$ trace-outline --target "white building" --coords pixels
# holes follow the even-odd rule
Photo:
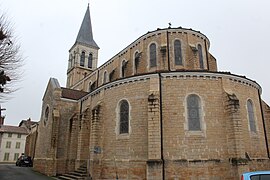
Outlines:
[[[22,153],[24,153],[25,149],[25,145],[26,139],[28,133],[26,129],[27,128],[21,127],[11,126],[5,125],[1,125],[0,128],[0,162],[11,163],[15,162]]]

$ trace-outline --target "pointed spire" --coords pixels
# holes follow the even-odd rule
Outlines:
[[[98,45],[96,43],[93,38],[92,27],[91,23],[90,12],[89,4],[88,2],[88,6],[82,23],[78,34],[76,40],[76,42],[85,44],[99,49]]]

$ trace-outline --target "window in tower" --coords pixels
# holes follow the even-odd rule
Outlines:
[[[154,43],[153,42],[150,46],[150,67],[156,67],[157,65],[157,60],[156,57],[157,59],[156,50],[156,44]]]
[[[192,94],[187,97],[187,106],[188,124],[188,130],[191,131],[201,131],[201,104],[200,97],[194,94]]]
[[[88,68],[92,68],[93,62],[93,56],[91,52],[88,57]]]
[[[68,68],[71,68],[72,66],[72,54],[70,54],[69,57]]]
[[[203,56],[202,47],[199,43],[198,45],[198,49],[199,57],[199,64],[201,69],[204,69]]]
[[[256,134],[256,126],[254,112],[253,104],[252,100],[249,99],[247,102],[248,117],[249,123],[249,127],[251,132],[255,132]]]
[[[80,66],[84,66],[85,60],[85,52],[84,51],[81,53]]]
[[[120,117],[119,124],[120,122],[119,127],[119,134],[129,133],[129,104],[127,100],[121,100],[119,104],[120,107],[119,110]]]
[[[180,40],[175,40],[174,43],[174,51],[175,65],[183,65],[182,58],[182,53],[181,44]]]

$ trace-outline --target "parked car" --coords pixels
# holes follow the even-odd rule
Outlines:
[[[242,174],[241,179],[242,180],[270,180],[270,171],[255,171],[253,172],[247,172]]]
[[[16,166],[25,166],[32,167],[33,165],[33,163],[31,158],[32,157],[23,155],[21,156],[20,156],[16,162]]]

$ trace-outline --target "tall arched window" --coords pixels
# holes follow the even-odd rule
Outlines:
[[[250,131],[255,132],[256,132],[256,126],[255,121],[254,110],[252,100],[249,99],[247,102],[247,106],[248,114],[249,123]]]
[[[203,56],[202,47],[199,43],[198,46],[199,60],[200,68],[203,69],[204,69]]]
[[[181,44],[180,40],[175,40],[174,43],[174,53],[175,61],[175,65],[183,65],[182,58],[182,53]]]
[[[92,91],[91,88],[92,82],[89,82],[89,84],[88,91],[91,92]]]
[[[188,121],[188,130],[193,131],[201,131],[201,104],[200,97],[194,94],[192,94],[187,97],[187,103]]]
[[[88,68],[92,68],[93,60],[93,56],[91,52],[88,57]]]
[[[137,72],[138,67],[139,63],[139,57],[140,59],[139,52],[137,51],[134,56],[134,72],[135,70],[134,74],[138,73]]]
[[[157,61],[156,48],[156,44],[154,43],[153,42],[150,46],[150,67],[156,67],[157,65]]]
[[[121,70],[121,77],[126,77],[126,73],[127,65],[128,61],[124,60],[122,61]]]
[[[71,55],[70,53],[69,58],[68,68],[71,68],[72,64],[72,53]]]
[[[103,78],[103,83],[104,85],[107,81],[107,71],[104,71]]]
[[[119,126],[119,134],[129,133],[129,105],[127,101],[128,100],[121,100],[119,106],[120,104],[120,109],[119,113],[120,117]]]
[[[84,51],[81,53],[80,66],[84,66],[85,60],[85,52]]]

